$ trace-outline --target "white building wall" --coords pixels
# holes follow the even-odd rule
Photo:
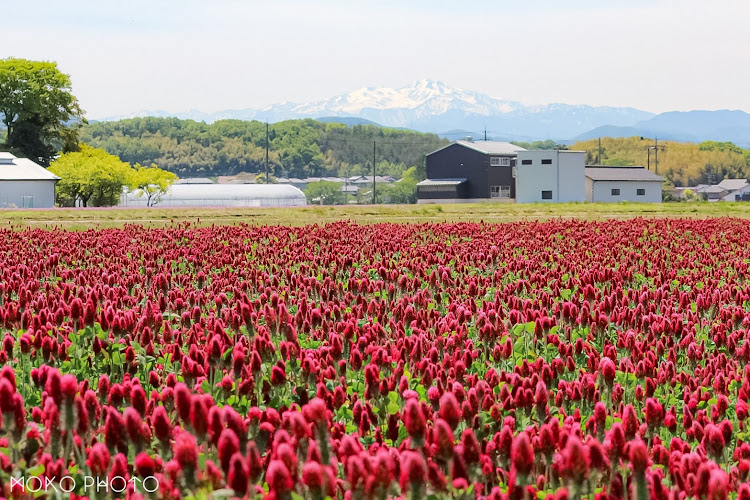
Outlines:
[[[581,202],[585,201],[585,152],[579,151],[560,151],[558,155],[560,193],[559,198],[559,202]]]
[[[586,200],[593,202],[619,202],[623,201],[659,203],[662,202],[662,183],[658,181],[592,181],[586,178]],[[612,189],[620,189],[620,195],[612,195]],[[637,189],[645,189],[645,195],[637,195]]]
[[[52,180],[0,180],[0,208],[24,208],[24,197],[32,197],[26,201],[27,208],[51,208],[55,206],[55,187],[56,181]]]
[[[521,203],[546,202],[582,202],[585,198],[584,186],[585,182],[585,153],[575,151],[536,150],[532,151],[519,151],[516,166],[516,202]],[[542,191],[552,191],[552,199],[542,199]],[[550,160],[551,164],[542,164],[542,160]],[[531,161],[531,164],[524,165],[523,161]]]
[[[739,189],[731,192],[722,198],[725,201],[737,201],[736,197],[738,196],[741,198],[743,194],[745,194],[750,193],[750,185],[749,185]]]

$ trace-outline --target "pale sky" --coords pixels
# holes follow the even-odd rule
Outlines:
[[[194,109],[209,112],[225,109],[257,108],[284,101],[304,102],[322,99],[363,87],[401,87],[423,78],[439,80],[449,85],[527,104],[565,103],[633,107],[652,112],[698,109],[741,109],[750,113],[750,2],[743,0],[451,0],[270,0],[266,1],[194,0],[0,0],[3,21],[0,56],[57,61],[61,69],[72,77],[74,92],[91,119],[152,109],[176,112]]]

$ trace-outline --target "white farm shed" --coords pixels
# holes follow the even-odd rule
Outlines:
[[[60,178],[38,164],[26,158],[19,158],[7,152],[0,152],[0,208],[52,208],[55,204],[55,186]]]
[[[614,167],[610,166],[585,166],[585,182],[586,202],[618,202],[622,201],[662,203],[662,183],[665,179],[641,166]]]

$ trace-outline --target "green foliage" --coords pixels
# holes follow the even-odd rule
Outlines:
[[[321,180],[307,184],[304,191],[310,203],[328,205],[332,205],[343,204],[345,201],[345,196],[341,189],[342,185],[339,183]]]
[[[726,178],[748,178],[750,174],[750,150],[744,150],[729,142],[706,141],[699,144],[668,141],[659,141],[659,146],[665,146],[658,153],[658,173],[677,186],[691,186],[703,183],[715,184]],[[602,138],[603,153],[601,163],[607,165],[640,165],[647,166],[649,162],[649,148],[654,145],[652,140],[638,137],[622,138],[608,138]],[[598,140],[589,140],[573,144],[570,149],[586,151],[587,165],[595,162],[598,156]],[[655,155],[652,149],[650,155],[651,170],[655,169]]]
[[[154,164],[148,167],[143,167],[137,163],[130,174],[128,183],[131,190],[136,192],[141,196],[147,196],[147,206],[153,206],[161,200],[161,196],[165,194],[171,185],[177,180],[177,176],[173,173],[160,169]]]
[[[56,187],[57,203],[62,206],[74,206],[78,200],[84,206],[113,206],[118,203],[125,187],[148,197],[147,204],[153,206],[177,178],[175,174],[160,169],[155,164],[145,167],[138,164],[133,168],[127,163],[101,149],[94,148],[86,144],[80,144],[80,151],[64,153],[50,165],[49,170],[61,178]]]
[[[746,151],[731,142],[705,141],[698,144],[700,151],[725,151],[742,154]]]
[[[111,155],[100,149],[93,148],[83,144],[80,151],[63,154],[50,165],[49,170],[61,178],[57,185],[56,192],[59,204],[63,206],[74,206],[79,199],[83,206],[112,206],[117,204],[124,187],[130,183],[132,170],[128,164],[121,161],[115,156]]]
[[[417,184],[420,180],[417,176],[417,167],[412,167],[405,171],[401,180],[390,185],[381,186],[377,186],[376,195],[381,197],[381,199],[388,199],[389,203],[405,204],[417,202]]]
[[[255,176],[254,181],[255,184],[266,184],[266,177],[265,173],[259,173],[259,174]],[[273,184],[278,182],[275,176],[269,173],[268,178],[268,182],[269,184]]]
[[[552,140],[545,140],[543,141],[524,142],[522,141],[512,141],[511,143],[521,147],[528,150],[565,150],[569,148],[564,145],[556,143]]]
[[[19,156],[31,158],[47,166],[52,158],[60,149],[67,150],[74,149],[73,144],[77,143],[76,128],[67,128],[66,124],[73,119],[82,119],[82,112],[76,98],[72,95],[70,77],[59,71],[55,62],[43,62],[12,58],[0,59],[0,119],[5,128],[4,148]]]
[[[153,163],[182,177],[201,176],[233,175],[241,172],[264,173],[266,157],[266,124],[256,121],[223,120],[208,124],[187,120],[149,117],[88,124],[81,131],[82,140],[132,163],[149,164]],[[391,175],[397,178],[412,165],[423,169],[425,154],[447,143],[435,135],[371,126],[347,126],[335,123],[325,123],[308,119],[278,122],[269,126],[269,165],[272,175],[290,177],[372,175],[373,142],[376,142],[377,175]]]

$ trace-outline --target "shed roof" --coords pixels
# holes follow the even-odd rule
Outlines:
[[[0,181],[5,180],[49,180],[58,181],[60,178],[42,166],[26,158],[19,158],[7,152],[0,152]]]
[[[724,179],[717,185],[720,187],[729,191],[734,191],[742,188],[748,185],[747,179]]]
[[[478,141],[474,142],[459,140],[438,149],[428,154],[427,156],[431,155],[455,144],[486,154],[514,155],[519,151],[526,151],[526,149],[508,142],[492,141]]]
[[[641,181],[662,182],[664,179],[660,176],[646,169],[642,166],[626,166],[622,167],[604,166],[585,166],[585,176],[594,181]]]
[[[426,179],[417,183],[417,186],[449,186],[453,185],[456,186],[462,184],[468,180],[465,178],[448,178],[444,179]]]

